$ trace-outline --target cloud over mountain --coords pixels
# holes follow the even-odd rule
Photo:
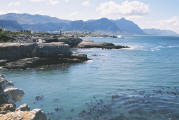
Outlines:
[[[101,3],[97,9],[97,11],[101,13],[103,15],[117,15],[115,14],[119,15],[134,16],[140,16],[145,15],[149,13],[149,6],[146,4],[142,2],[136,1],[126,1],[128,0],[121,2],[123,3],[118,3],[113,1],[109,1],[107,2]]]

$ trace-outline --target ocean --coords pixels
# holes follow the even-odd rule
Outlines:
[[[16,104],[18,105],[26,103],[32,108],[39,108],[46,112],[48,116],[52,120],[179,120],[179,37],[159,36],[126,36],[122,39],[112,38],[82,38],[85,40],[92,40],[96,42],[110,42],[117,44],[130,46],[130,48],[117,50],[97,49],[74,49],[73,51],[87,54],[91,60],[78,64],[65,64],[51,67],[47,69],[43,68],[24,70],[0,71],[1,74],[5,75],[8,80],[12,80],[17,88],[21,88],[25,93],[24,99]]]

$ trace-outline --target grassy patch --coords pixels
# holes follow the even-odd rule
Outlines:
[[[2,31],[1,33],[0,31],[0,42],[12,42],[14,39],[10,37],[10,32],[6,31]]]

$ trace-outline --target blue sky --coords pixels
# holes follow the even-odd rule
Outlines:
[[[103,17],[106,17],[112,19],[119,19],[122,17],[124,17],[133,21],[143,28],[152,28],[167,29],[172,30],[178,33],[179,33],[179,0],[0,0],[0,14],[11,13],[23,13],[40,14],[52,16],[57,17],[63,19],[77,20],[82,19],[82,20],[95,19]]]

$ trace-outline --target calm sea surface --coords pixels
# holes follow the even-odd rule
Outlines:
[[[5,75],[8,80],[12,80],[15,84],[15,87],[20,88],[25,91],[25,95],[22,101],[17,104],[27,103],[33,108],[40,108],[44,110],[52,120],[64,120],[68,119],[81,120],[179,120],[179,37],[166,37],[144,36],[134,36],[132,37],[125,37],[124,39],[102,38],[82,38],[86,40],[93,40],[97,42],[110,42],[117,44],[127,45],[131,47],[130,49],[113,50],[93,49],[89,49],[73,50],[83,53],[88,54],[88,56],[91,60],[81,64],[66,65],[58,66],[47,69],[36,69],[21,71],[1,71],[0,73]]]

